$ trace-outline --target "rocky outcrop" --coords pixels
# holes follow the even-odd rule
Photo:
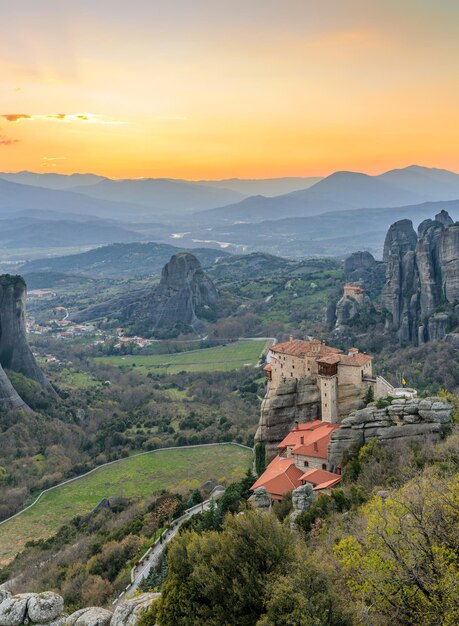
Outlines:
[[[110,626],[135,626],[140,615],[147,608],[156,600],[160,597],[161,593],[143,593],[119,604],[116,609],[111,620]]]
[[[410,220],[402,220],[392,225],[387,234],[384,246],[384,261],[386,265],[386,276],[381,301],[382,307],[386,314],[386,327],[397,332],[401,345],[416,344],[444,338],[447,331],[450,310],[459,300],[459,223],[454,223],[446,211],[441,211],[434,220],[428,219],[421,223],[416,234]]]
[[[410,399],[398,398],[393,400],[389,406],[378,409],[373,402],[365,408],[354,412],[341,422],[341,427],[333,432],[328,449],[328,463],[331,471],[336,471],[341,462],[344,451],[355,444],[363,445],[373,438],[379,438],[381,442],[390,444],[392,442],[438,441],[451,428],[451,419],[452,405],[441,398],[433,397],[422,399]]]
[[[197,258],[191,254],[184,252],[173,256],[163,269],[159,286],[150,294],[141,300],[129,305],[123,310],[122,315],[127,321],[134,322],[142,321],[147,323],[151,332],[173,329],[177,327],[197,329],[201,324],[199,317],[217,302],[217,292],[212,282],[203,271]]]
[[[251,499],[253,504],[257,509],[261,511],[268,512],[271,510],[271,500],[269,495],[265,487],[261,486],[254,490],[253,494]]]
[[[289,519],[290,523],[290,528],[295,531],[296,528],[296,519],[300,514],[308,509],[315,498],[315,496],[312,485],[307,483],[292,491],[292,501],[293,511],[290,515]]]
[[[24,280],[21,276],[4,275],[0,277],[0,363],[3,368],[12,370],[38,382],[42,388],[52,391],[50,384],[39,367],[31,351],[27,341],[25,321],[26,297],[26,285]]]
[[[46,592],[38,594],[27,593],[11,595],[7,592],[3,592],[3,599],[0,603],[0,626],[20,626],[23,624],[45,624],[49,626],[60,626],[64,624],[66,616],[63,612],[63,598],[54,592]]]
[[[353,283],[360,283],[364,285],[366,290],[372,297],[378,295],[383,287],[385,274],[384,265],[381,261],[376,261],[372,254],[366,251],[357,251],[346,258],[344,262],[344,269],[345,281]]]
[[[265,397],[262,402],[259,425],[255,437],[255,442],[264,442],[267,461],[272,460],[277,453],[277,446],[290,431],[296,421],[305,422],[320,418],[320,394],[315,377],[309,377],[298,380],[294,379],[282,381],[275,391],[269,388]]]
[[[64,611],[63,597],[53,592],[33,593],[26,593],[14,595],[5,590],[0,588],[0,626],[24,626],[28,625],[63,626],[135,626],[142,611],[148,608],[160,595],[159,593],[144,593],[118,603],[114,612],[100,607],[91,607],[80,609],[68,616]]]
[[[71,614],[65,621],[65,626],[109,626],[110,623],[113,616],[112,612],[106,609],[98,607],[87,607],[79,610]]]
[[[336,305],[336,314],[335,331],[339,333],[341,331],[353,321],[359,314],[362,309],[370,305],[370,301],[367,295],[363,295],[361,301],[359,301],[352,297],[347,295],[343,295]]]

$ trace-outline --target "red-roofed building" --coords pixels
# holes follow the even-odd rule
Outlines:
[[[334,424],[317,420],[309,422],[296,424],[294,429],[290,432],[278,446],[279,454],[273,459],[264,472],[251,488],[252,490],[264,486],[272,500],[278,500],[289,491],[307,482],[311,483],[316,491],[320,491],[331,488],[340,481],[340,476],[327,471],[327,457],[328,445],[333,431],[340,427],[339,424]]]
[[[359,352],[358,348],[351,348],[346,355],[341,350],[328,346],[324,342],[314,339],[306,340],[292,340],[271,346],[268,356],[268,364],[264,369],[266,378],[270,381],[269,386],[269,392],[273,395],[282,382],[290,380],[313,379],[320,390],[321,397],[320,405],[322,421],[337,422],[340,415],[347,414],[351,409],[362,408],[362,399],[369,385],[375,385],[377,380],[373,378],[372,369],[372,356]]]
[[[302,485],[301,478],[303,473],[301,469],[297,468],[292,457],[288,458],[278,455],[270,463],[263,474],[258,479],[251,488],[252,491],[260,487],[265,487],[265,488],[272,500],[281,500],[284,495],[290,491]]]
[[[325,470],[317,469],[309,469],[300,478],[302,484],[308,483],[312,485],[315,492],[330,492],[332,488],[333,488],[339,484],[341,480],[341,476]]]

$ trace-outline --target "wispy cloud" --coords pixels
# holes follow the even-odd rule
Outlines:
[[[15,144],[19,142],[19,140],[6,137],[5,135],[0,134],[0,146],[10,146]]]
[[[89,123],[103,125],[123,125],[128,123],[124,121],[115,120],[102,115],[87,113],[77,113],[73,114],[61,113],[57,113],[42,115],[32,115],[20,113],[10,113],[1,115],[2,118],[9,122],[36,121],[64,122],[69,123]]]
[[[64,156],[52,157],[43,156],[42,159],[45,161],[50,161],[66,160],[67,157]]]
[[[23,120],[28,120],[32,119],[32,116],[26,114],[18,113],[14,113],[10,114],[6,114],[2,115],[3,118],[9,122],[17,122]]]

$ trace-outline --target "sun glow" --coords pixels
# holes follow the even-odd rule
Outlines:
[[[62,173],[88,170],[114,177],[158,176],[200,178],[324,175],[336,169],[354,169],[372,173],[413,163],[458,169],[459,112],[458,52],[454,25],[459,17],[459,5],[447,2],[440,8],[423,3],[367,0],[316,2],[235,1],[231,6],[204,0],[192,3],[176,0],[170,5],[134,0],[128,10],[104,0],[95,4],[84,0],[77,7],[47,2],[42,7],[29,0],[9,9],[0,46],[1,101],[4,112],[0,119],[0,170],[42,169],[51,167],[44,154],[60,155],[51,163]]]

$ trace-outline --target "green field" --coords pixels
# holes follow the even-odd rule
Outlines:
[[[178,491],[185,491],[199,486],[209,479],[227,483],[241,478],[251,464],[252,451],[231,444],[222,445],[160,450],[140,456],[128,458],[107,467],[102,467],[88,476],[57,488],[45,494],[36,505],[12,520],[0,525],[0,564],[4,564],[12,559],[24,546],[27,541],[49,537],[61,526],[76,516],[90,512],[104,497],[119,495],[130,497],[147,497],[163,489]]]
[[[261,354],[267,346],[267,342],[261,341],[247,340],[236,342],[221,346],[174,354],[160,355],[99,357],[95,360],[119,366],[135,366],[147,371],[164,372],[173,374],[183,371],[192,372],[215,371],[229,371],[241,368],[246,365],[253,366],[257,364]]]

